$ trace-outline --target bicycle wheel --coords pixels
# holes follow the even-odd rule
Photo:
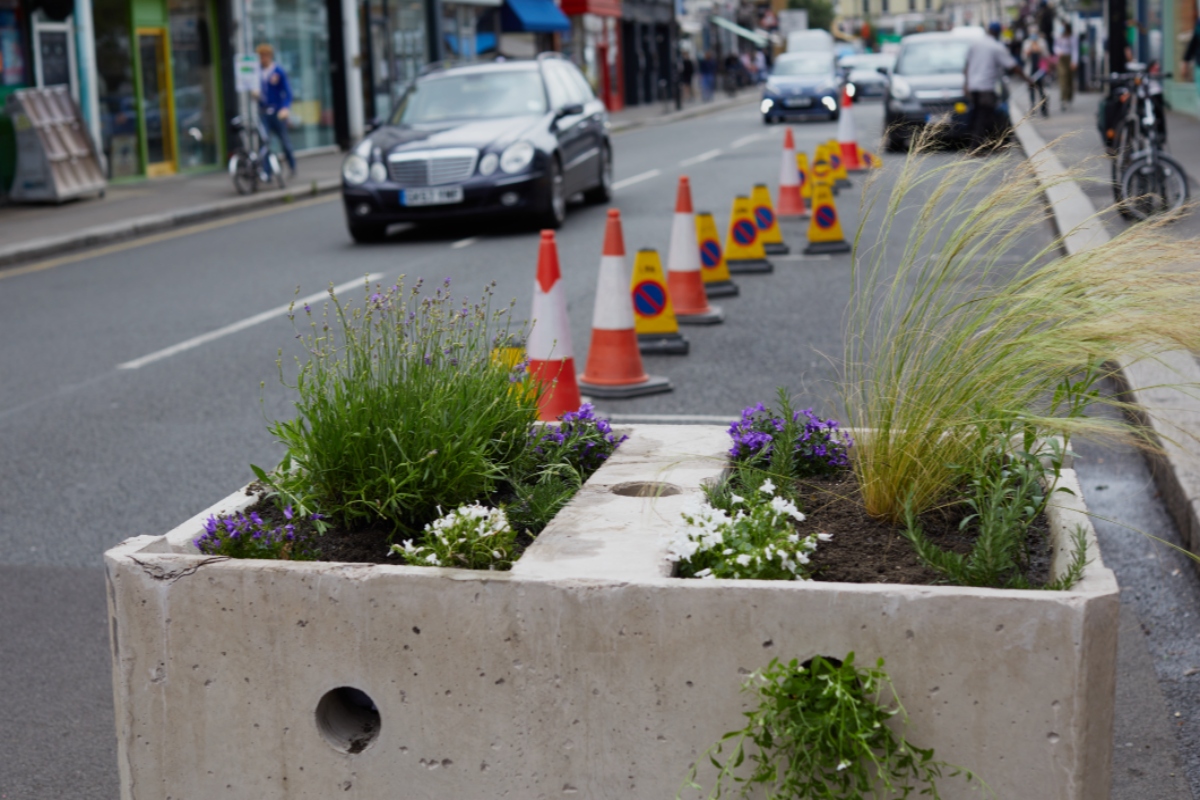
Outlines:
[[[250,194],[256,191],[258,182],[257,169],[246,153],[238,152],[231,157],[229,170],[235,187],[238,193],[242,195]]]
[[[1131,162],[1122,176],[1122,207],[1132,218],[1144,220],[1156,215],[1177,210],[1187,202],[1189,193],[1187,174],[1179,163],[1165,154],[1143,154]]]

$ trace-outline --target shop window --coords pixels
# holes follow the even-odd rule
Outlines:
[[[276,61],[286,72],[294,96],[288,123],[292,144],[297,150],[335,144],[332,93],[331,63],[329,53],[329,27],[325,3],[321,0],[256,0],[248,12],[254,43],[270,43],[274,48]]]
[[[168,0],[169,25],[179,165],[181,169],[216,164],[218,157],[217,80],[212,50],[212,29],[205,0]]]
[[[0,87],[21,87],[27,84],[26,69],[27,61],[24,40],[22,34],[23,12],[16,0],[0,0]]]
[[[139,151],[139,128],[132,59],[131,29],[128,0],[94,0],[93,11],[97,73],[98,98],[101,117],[101,146],[104,153],[110,180],[138,175],[141,170]]]

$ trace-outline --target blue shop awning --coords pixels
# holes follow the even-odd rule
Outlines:
[[[502,12],[502,31],[507,32],[531,32],[540,33],[561,32],[570,31],[570,22],[553,0],[506,0]]]

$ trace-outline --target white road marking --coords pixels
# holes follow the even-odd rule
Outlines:
[[[731,143],[730,148],[737,149],[772,135],[768,133],[758,133],[756,134],[751,134],[738,139]]]
[[[478,241],[480,237],[476,236],[466,238],[453,242],[450,246],[451,249],[461,249],[472,245]]]
[[[302,306],[309,303],[317,302],[329,296],[329,289],[297,300],[290,304],[281,306],[209,332],[134,360],[120,364],[116,368],[126,370],[137,369],[160,360],[164,359],[276,318],[288,312],[289,308]],[[339,293],[383,278],[383,273],[373,273],[365,277],[334,286],[333,291]]]
[[[620,190],[641,182],[657,177],[662,174],[660,169],[654,169],[613,183],[612,188],[615,191]]]
[[[735,413],[726,416],[714,415],[664,414],[610,414],[606,415],[610,421],[621,423],[638,423],[701,424],[716,424],[727,425],[737,420],[740,415]]]
[[[720,149],[714,149],[688,159],[679,162],[680,167],[687,167],[707,161],[717,157],[724,152]]]

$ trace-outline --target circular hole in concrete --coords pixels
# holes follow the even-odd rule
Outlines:
[[[665,482],[645,481],[639,481],[619,484],[611,488],[612,493],[624,496],[639,497],[657,497],[682,494],[682,490],[676,486]]]
[[[376,739],[381,728],[381,718],[375,703],[364,691],[351,687],[339,687],[326,693],[317,704],[316,721],[319,732],[329,745],[340,752],[354,754],[362,752]]]

